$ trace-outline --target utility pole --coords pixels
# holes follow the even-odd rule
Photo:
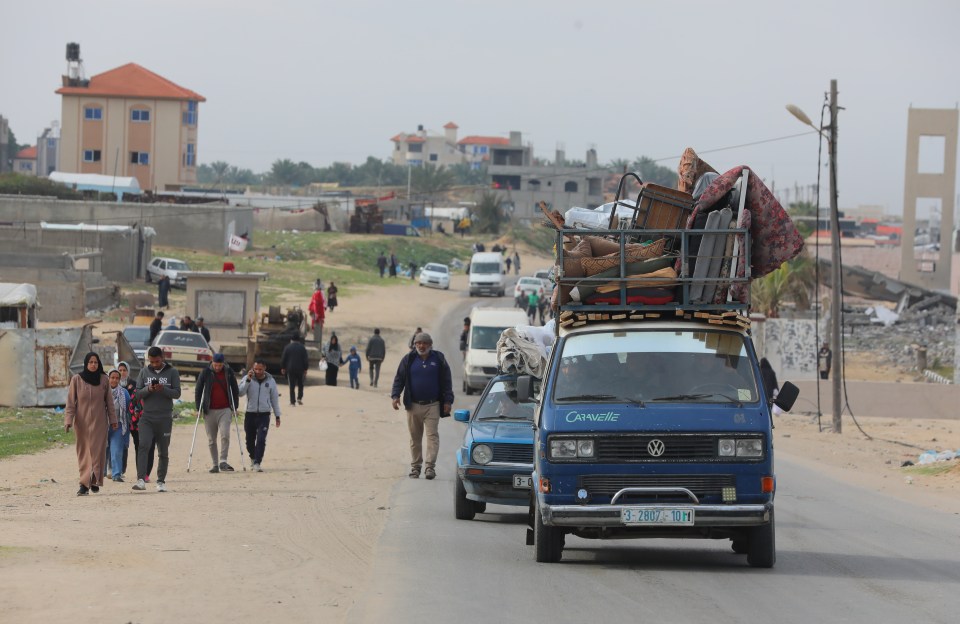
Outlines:
[[[837,180],[837,131],[838,97],[837,80],[833,79],[831,83],[830,99],[829,158],[831,228],[832,268],[831,283],[832,291],[831,304],[832,346],[833,352],[832,373],[833,433],[842,433],[841,411],[841,393],[844,370],[844,358],[842,340],[842,305],[840,235]]]

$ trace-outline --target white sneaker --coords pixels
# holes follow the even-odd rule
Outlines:
[[[157,484],[157,491],[160,492],[167,492],[167,489],[164,482],[160,481]]]
[[[143,479],[139,479],[132,487],[133,490],[143,491],[147,488],[145,486],[145,482]]]
[[[258,472],[263,472],[263,470],[260,465],[259,463],[254,463],[252,467],[252,470]]]

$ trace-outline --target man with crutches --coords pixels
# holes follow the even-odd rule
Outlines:
[[[195,401],[198,408],[198,426],[200,414],[203,414],[209,449],[212,461],[212,467],[209,472],[234,471],[227,461],[230,439],[230,425],[237,408],[240,394],[238,383],[232,369],[225,364],[223,353],[218,353],[213,356],[213,362],[198,376],[195,388]],[[193,439],[196,439],[196,425]],[[191,459],[193,449],[191,444]]]

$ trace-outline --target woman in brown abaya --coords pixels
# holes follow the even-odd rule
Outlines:
[[[69,432],[71,428],[75,429],[77,454],[78,458],[80,487],[77,496],[87,495],[91,489],[95,494],[102,485],[105,472],[105,458],[107,442],[107,423],[115,431],[119,425],[108,381],[98,355],[91,351],[85,357],[84,371],[70,379],[65,412],[65,431]]]

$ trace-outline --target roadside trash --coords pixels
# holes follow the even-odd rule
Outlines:
[[[918,458],[917,464],[922,465],[945,461],[951,461],[957,457],[957,452],[951,450],[936,452],[938,451],[928,450],[920,454]]]
[[[906,460],[901,463],[901,467],[907,467],[912,466],[915,464],[913,462],[909,460]]]

